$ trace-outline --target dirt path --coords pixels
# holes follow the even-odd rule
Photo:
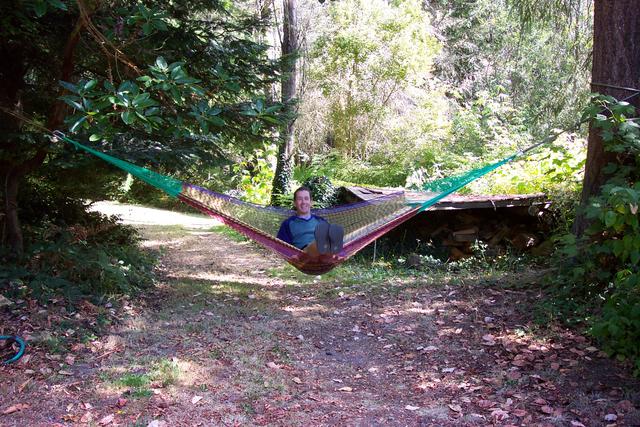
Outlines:
[[[96,306],[87,303],[78,313],[69,313],[53,301],[47,309],[26,306],[22,312],[2,315],[27,335],[39,335],[38,327],[55,317],[109,323],[104,334],[60,341],[74,344],[56,346],[45,340],[17,365],[0,369],[0,426],[79,425],[191,426],[196,425],[387,425],[461,426],[486,425],[584,426],[640,425],[638,382],[580,335],[550,325],[547,329],[533,326],[530,307],[539,294],[534,286],[521,286],[530,279],[521,274],[516,285],[507,278],[466,276],[446,277],[377,275],[352,264],[321,279],[299,275],[265,252],[226,233],[205,231],[190,224],[188,229],[139,223],[149,247],[163,252],[159,284],[141,299],[123,299]],[[72,338],[82,331],[56,323],[62,337]]]

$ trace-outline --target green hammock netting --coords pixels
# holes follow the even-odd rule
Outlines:
[[[90,148],[68,138],[57,131],[54,135],[79,149],[90,153],[158,188],[203,212],[219,220],[276,253],[303,272],[311,274],[320,274],[330,270],[388,231],[436,203],[443,198],[482,176],[515,159],[517,154],[500,161],[469,172],[465,174],[434,181],[425,185],[421,198],[408,199],[403,191],[382,196],[368,201],[327,209],[313,210],[314,214],[324,217],[330,222],[343,226],[345,231],[343,250],[336,256],[328,255],[314,258],[297,248],[275,237],[282,222],[294,213],[290,209],[262,206],[242,201],[238,199],[162,175]]]
[[[517,153],[504,159],[477,169],[472,170],[463,174],[453,176],[431,181],[423,185],[422,191],[427,199],[412,203],[414,205],[419,205],[419,211],[423,211],[432,206],[445,197],[457,191],[470,183],[512,161],[518,157],[521,153]]]

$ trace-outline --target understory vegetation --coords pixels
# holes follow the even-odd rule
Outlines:
[[[44,221],[35,216],[33,224],[27,224],[25,236],[26,246],[24,256],[18,259],[5,252],[0,253],[2,264],[0,271],[0,292],[8,298],[23,300],[35,299],[45,303],[50,299],[62,297],[73,305],[84,299],[95,303],[104,301],[109,295],[134,294],[154,284],[154,271],[157,255],[143,250],[139,245],[140,238],[136,229],[118,223],[118,218],[105,216],[97,212],[86,212],[86,205],[74,199],[53,199],[50,206],[32,206],[25,200],[24,207],[48,212]]]
[[[86,298],[96,303],[114,294],[131,294],[152,286],[157,255],[141,249],[137,231],[89,210],[91,201],[110,199],[177,209],[188,209],[170,197],[58,141],[52,141],[43,129],[59,128],[82,143],[129,162],[254,203],[291,206],[291,193],[271,197],[285,127],[293,133],[291,190],[302,184],[312,188],[317,208],[337,204],[337,187],[351,185],[422,190],[432,181],[455,176],[508,157],[542,140],[548,143],[460,190],[467,194],[545,194],[551,202],[550,221],[543,238],[553,246],[544,258],[525,255],[509,248],[493,253],[483,242],[475,241],[471,258],[451,260],[429,241],[406,248],[380,242],[379,247],[366,249],[353,261],[354,279],[375,282],[394,274],[454,274],[461,271],[512,272],[541,267],[552,271],[545,283],[546,300],[539,307],[543,316],[572,323],[589,331],[611,355],[632,361],[640,374],[640,226],[638,222],[640,142],[636,109],[627,102],[590,93],[594,7],[590,1],[567,2],[567,19],[524,19],[514,1],[379,0],[297,1],[299,43],[293,55],[284,54],[284,2],[254,1],[161,1],[152,3],[33,0],[0,5],[3,56],[14,65],[1,70],[0,166],[5,184],[1,193],[0,293],[12,299],[45,301],[62,296],[70,305]],[[600,193],[579,210],[587,153],[588,123],[603,138],[609,160]],[[292,62],[298,62],[295,99],[282,99],[282,92]],[[149,378],[121,378],[119,383],[145,393]],[[585,215],[589,226],[582,235],[573,231],[575,216]]]
[[[559,247],[557,254],[557,269],[561,274],[551,279],[556,299],[551,302],[553,312],[566,319],[588,325],[593,336],[601,341],[609,353],[623,360],[629,359],[634,361],[636,374],[640,374],[640,230],[638,211],[640,200],[640,127],[636,122],[637,112],[633,106],[610,97],[598,96],[586,114],[591,114],[593,126],[602,132],[606,150],[622,160],[619,164],[610,162],[607,167],[608,178],[599,196],[592,198],[586,208],[586,217],[591,221],[583,237],[577,238],[572,234],[558,235]]]

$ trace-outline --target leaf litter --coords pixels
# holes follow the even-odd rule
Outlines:
[[[160,282],[156,290],[140,298],[109,301],[110,307],[84,303],[76,313],[65,312],[62,301],[50,302],[45,307],[34,301],[17,302],[0,310],[0,332],[12,331],[30,339],[29,353],[16,365],[0,367],[0,425],[192,425],[200,424],[302,425],[352,424],[407,425],[592,425],[594,421],[622,426],[640,424],[640,406],[638,382],[626,367],[606,357],[592,342],[575,332],[552,324],[543,329],[534,326],[527,308],[542,296],[536,287],[513,289],[474,287],[472,279],[463,284],[443,283],[419,284],[421,277],[393,281],[393,292],[376,294],[375,306],[364,285],[353,287],[322,278],[299,287],[297,278],[264,274],[280,267],[270,255],[217,234],[174,236],[152,228],[144,231],[158,244],[171,247],[164,255]],[[104,331],[90,325],[99,313],[111,320]],[[325,292],[332,287],[340,287],[336,297]]]

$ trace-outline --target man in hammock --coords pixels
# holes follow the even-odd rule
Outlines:
[[[278,233],[277,238],[297,247],[313,257],[318,257],[325,254],[337,254],[342,250],[343,244],[344,231],[341,226],[334,224],[330,224],[323,218],[315,215],[311,213],[312,200],[310,189],[304,186],[297,189],[294,193],[294,207],[297,213],[285,220],[281,225]]]

